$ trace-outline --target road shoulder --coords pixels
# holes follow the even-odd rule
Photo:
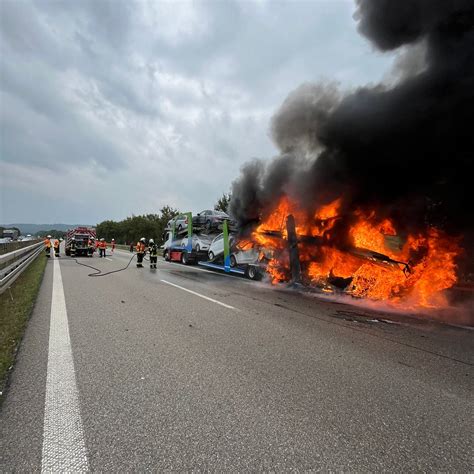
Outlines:
[[[2,471],[35,471],[40,469],[41,463],[43,426],[48,350],[49,326],[51,303],[53,268],[53,260],[48,262],[36,302],[18,352],[15,367],[10,376],[9,388],[0,413],[0,465]]]

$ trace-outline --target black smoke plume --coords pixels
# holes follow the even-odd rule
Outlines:
[[[396,64],[395,82],[360,88],[349,93],[342,93],[335,84],[304,84],[290,94],[273,118],[271,128],[273,138],[282,154],[269,163],[254,161],[243,167],[241,176],[233,185],[231,211],[244,227],[252,227],[268,209],[269,204],[283,194],[290,195],[309,211],[343,194],[343,214],[349,216],[354,209],[369,206],[382,216],[392,218],[401,231],[411,232],[434,225],[454,235],[473,235],[473,211],[474,167],[474,0],[357,0],[356,18],[359,32],[368,38],[382,51],[399,50],[403,56]]]

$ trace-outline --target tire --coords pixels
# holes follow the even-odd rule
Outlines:
[[[231,255],[230,258],[230,266],[233,268],[235,268],[237,265],[236,257],[233,255]]]
[[[200,251],[200,246],[201,245],[197,244],[195,249],[198,254]]]
[[[251,265],[249,266],[248,267],[246,273],[248,278],[252,280],[259,280],[260,278],[260,274],[258,270],[255,266]]]
[[[164,250],[163,256],[165,260],[165,261],[169,261],[169,259],[170,261],[169,254],[168,250]]]
[[[188,265],[189,263],[188,255],[187,252],[182,252],[181,257],[181,263],[185,265]]]
[[[211,250],[208,254],[209,258],[209,260],[212,260],[210,261],[214,260],[215,256],[213,252]]]
[[[211,229],[211,221],[209,220],[207,220],[205,224],[205,227],[207,231],[210,231]]]

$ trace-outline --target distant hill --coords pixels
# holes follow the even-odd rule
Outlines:
[[[17,223],[5,225],[2,224],[1,227],[8,228],[12,227],[16,227],[20,229],[23,235],[28,234],[34,235],[38,232],[43,231],[53,230],[64,231],[80,226],[86,226],[93,227],[89,225],[69,224],[63,224],[59,223],[53,224],[39,224]]]

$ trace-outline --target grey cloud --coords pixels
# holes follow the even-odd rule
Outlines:
[[[288,92],[298,85],[323,75],[351,71],[348,82],[367,82],[367,74],[381,74],[391,58],[369,57],[369,48],[358,36],[351,21],[352,5],[338,2],[270,2],[259,5],[248,2],[195,2],[188,7],[197,11],[190,21],[184,4],[181,13],[163,10],[159,2],[89,0],[85,1],[5,1],[0,3],[1,72],[0,95],[1,161],[23,168],[5,177],[11,189],[17,189],[17,200],[3,205],[7,220],[15,221],[15,215],[39,217],[43,211],[40,204],[24,206],[42,194],[18,182],[20,174],[34,173],[39,177],[36,186],[55,186],[55,181],[70,180],[71,189],[88,189],[84,196],[60,204],[61,212],[74,213],[74,221],[92,223],[107,217],[122,218],[124,212],[152,212],[147,203],[170,204],[195,210],[210,206],[222,191],[228,190],[241,165],[252,156],[267,157],[275,152],[269,133],[269,120]],[[74,167],[85,168],[85,173],[69,174]],[[194,177],[183,186],[182,176]],[[101,210],[95,205],[98,199],[105,203]],[[145,9],[160,6],[153,14]]]

